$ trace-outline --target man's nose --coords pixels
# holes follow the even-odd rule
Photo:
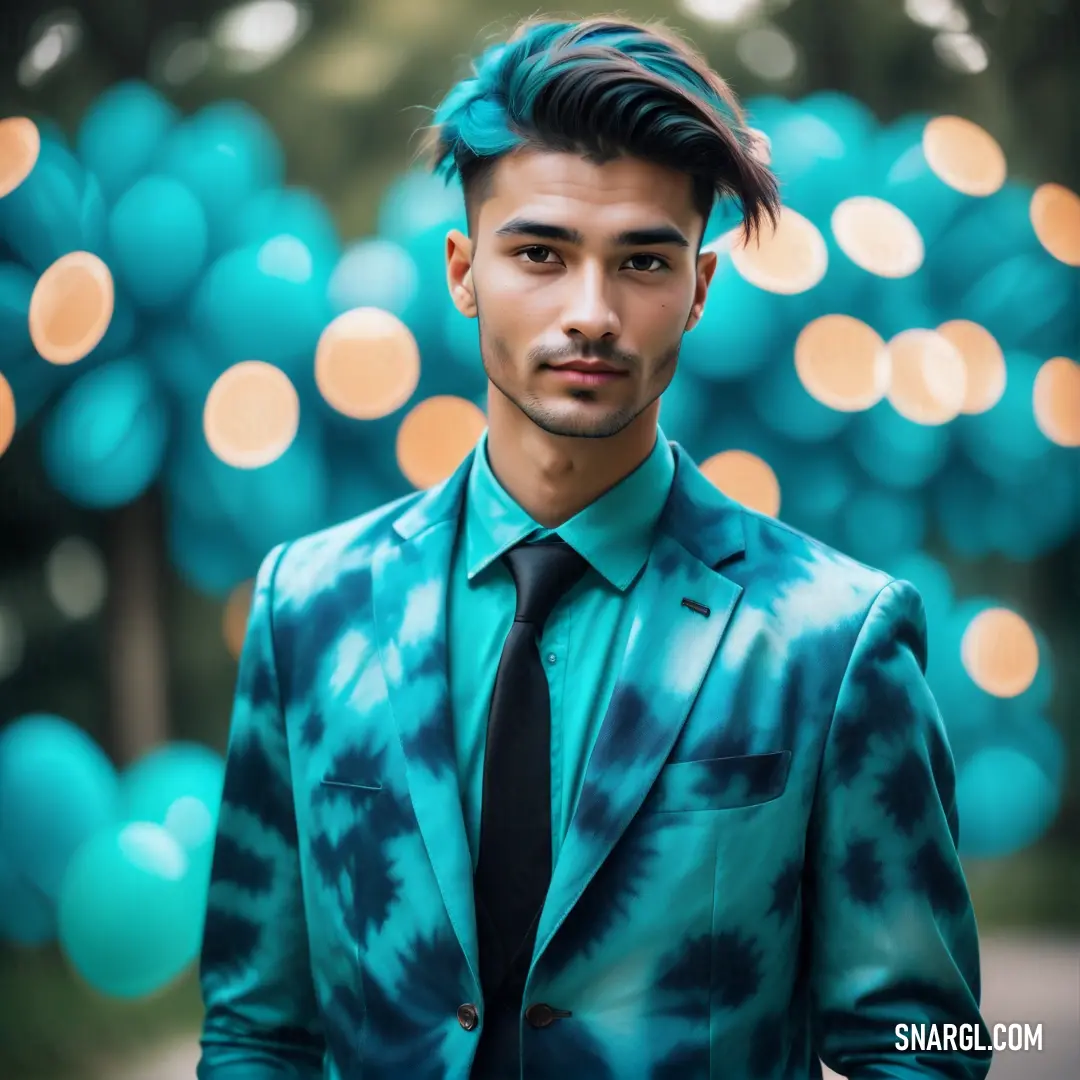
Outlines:
[[[597,341],[619,335],[621,328],[618,313],[613,301],[612,284],[601,267],[582,269],[580,274],[567,277],[567,296],[564,303],[561,328],[568,337],[582,336],[587,339]]]

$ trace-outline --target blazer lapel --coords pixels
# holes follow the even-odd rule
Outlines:
[[[425,493],[393,525],[400,542],[393,538],[381,544],[373,556],[373,610],[390,703],[404,755],[409,792],[417,822],[452,926],[479,986],[478,946],[473,899],[472,864],[462,813],[453,738],[447,651],[447,599],[452,557],[462,497],[472,457],[471,452],[448,480]]]
[[[635,614],[612,697],[587,766],[580,797],[558,858],[538,928],[535,955],[538,959],[639,809],[678,737],[715,654],[742,590],[713,567],[743,552],[742,509],[725,497],[705,478],[678,444],[673,443],[677,464],[672,490],[660,521],[652,552],[633,593]]]

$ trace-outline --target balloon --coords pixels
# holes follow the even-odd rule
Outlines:
[[[848,434],[855,459],[867,474],[876,481],[896,489],[907,490],[921,488],[938,473],[948,459],[951,435],[946,425],[919,425],[898,414],[886,400],[854,418]]]
[[[21,261],[38,275],[61,256],[75,250],[85,250],[101,256],[105,233],[106,207],[99,183],[93,175],[85,171],[74,156],[59,144],[47,140],[42,142],[36,163],[24,182],[0,200],[0,236]]]
[[[174,178],[150,175],[139,180],[127,190],[114,207],[109,220],[109,234],[113,269],[138,305],[149,308],[159,308],[177,299],[192,285],[206,257],[208,239],[206,218],[200,203],[188,188]]]
[[[82,978],[99,992],[119,998],[136,999],[161,990],[179,976],[197,956],[204,916],[200,879],[192,873],[189,858],[176,838],[163,826],[147,822],[133,822],[100,829],[77,851],[65,875],[58,905],[59,941],[69,961]]]
[[[146,173],[159,146],[179,117],[178,110],[149,85],[138,80],[128,80],[112,86],[91,105],[83,119],[76,137],[77,150],[82,163],[98,178],[107,201],[114,202],[137,180]]]
[[[377,307],[402,317],[417,297],[419,282],[419,272],[411,256],[401,245],[393,241],[375,237],[363,240],[348,246],[334,270],[329,282],[329,294],[332,307],[335,313],[359,307]],[[460,316],[454,308],[453,314]]]
[[[464,231],[465,204],[460,182],[455,178],[448,183],[443,178],[425,170],[416,169],[406,172],[389,185],[380,202],[377,214],[377,231],[382,237],[402,243],[431,229],[459,227]]]
[[[155,479],[163,463],[168,431],[167,409],[144,365],[134,357],[110,362],[86,374],[69,389],[49,417],[43,436],[43,456],[47,473],[58,489],[76,504],[96,508],[125,505],[144,491]]]
[[[215,261],[201,278],[190,303],[190,324],[200,342],[221,368],[253,358],[287,369],[302,366],[309,370],[319,336],[331,316],[322,285],[315,279],[313,255],[301,240],[288,235],[271,238],[260,246],[251,245],[231,250]]]
[[[41,946],[56,939],[56,919],[55,906],[44,894],[16,872],[0,851],[0,940],[22,946]]]
[[[0,264],[0,363],[5,371],[10,371],[17,364],[30,358],[34,353],[29,331],[28,316],[31,298],[36,281],[36,277],[23,267],[13,263]]]
[[[113,765],[88,734],[61,718],[46,714],[32,714],[19,719],[0,734],[0,846],[16,871],[49,899],[56,899],[69,860],[88,836],[117,819],[118,785]]]
[[[853,414],[831,408],[811,396],[799,378],[791,352],[782,354],[753,379],[749,386],[749,395],[756,414],[771,431],[800,443],[824,442],[837,437],[852,421]]]
[[[1009,746],[990,745],[976,751],[958,770],[956,793],[959,819],[959,848],[961,855],[983,858],[1001,858],[1028,847],[1042,836],[1057,814],[1062,796],[1061,785],[1036,761],[1022,750]]]
[[[224,762],[220,755],[208,747],[196,743],[174,742],[153,750],[129,767],[120,778],[121,813],[128,821],[146,821],[161,825],[183,846],[192,864],[192,873],[203,874],[207,888],[224,776]]]
[[[155,170],[182,181],[200,200],[206,215],[211,253],[219,253],[228,246],[231,222],[258,192],[281,184],[284,174],[283,152],[272,130],[259,114],[242,102],[224,101],[208,106],[172,129],[161,145],[154,161]]]

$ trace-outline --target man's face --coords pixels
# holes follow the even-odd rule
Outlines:
[[[448,239],[448,280],[456,305],[465,314],[479,316],[482,362],[490,381],[536,425],[551,434],[589,438],[611,437],[624,429],[662,394],[674,376],[682,335],[698,321],[717,258],[713,253],[696,254],[703,221],[694,206],[690,177],[638,160],[624,157],[599,166],[573,154],[527,150],[503,157],[494,170],[490,193],[476,211],[472,240],[453,232]],[[558,366],[576,361],[604,361],[612,370],[605,373],[565,370]]]

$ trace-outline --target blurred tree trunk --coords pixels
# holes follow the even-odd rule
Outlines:
[[[127,764],[169,738],[167,670],[168,666],[162,603],[163,581],[163,554],[160,501],[154,489],[112,514],[108,547],[109,572],[108,655],[112,749],[119,764]]]

